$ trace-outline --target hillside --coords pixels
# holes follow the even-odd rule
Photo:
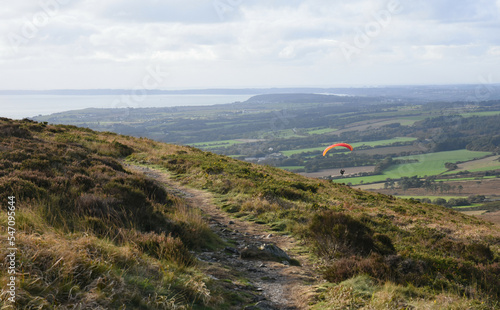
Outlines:
[[[244,268],[240,270],[202,258],[211,253],[224,262],[233,259],[240,265],[246,260],[225,252],[242,249],[235,242],[246,237],[225,237],[229,228],[216,228],[206,210],[208,204],[232,217],[237,225],[247,225],[260,233],[287,236],[295,240],[293,248],[287,249],[293,269],[312,268],[323,281],[307,283],[307,303],[313,309],[443,309],[498,309],[500,301],[500,227],[440,206],[363,191],[329,181],[308,178],[276,168],[241,161],[190,147],[174,145],[71,126],[0,119],[0,198],[2,202],[2,266],[0,273],[3,305],[9,306],[11,253],[6,249],[15,246],[16,284],[13,288],[18,309],[51,308],[111,309],[123,307],[133,309],[243,309],[260,309],[254,305],[263,295],[254,284],[256,280],[273,283],[273,277],[264,275],[257,279]],[[205,196],[206,200],[190,200],[190,190]],[[287,305],[297,309],[306,308],[303,304]],[[224,277],[213,276],[214,268]]]

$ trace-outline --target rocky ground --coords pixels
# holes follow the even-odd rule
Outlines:
[[[289,236],[269,232],[266,226],[233,218],[213,204],[211,193],[179,185],[169,177],[167,173],[149,168],[127,165],[128,169],[140,172],[163,183],[169,191],[181,196],[186,200],[188,206],[201,209],[212,230],[230,245],[216,251],[207,251],[196,254],[202,269],[216,281],[221,281],[227,289],[243,294],[253,301],[252,305],[241,305],[240,309],[272,310],[276,309],[289,310],[307,309],[307,305],[313,293],[314,286],[322,281],[307,258],[296,240]]]

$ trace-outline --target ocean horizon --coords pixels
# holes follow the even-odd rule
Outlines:
[[[228,104],[240,101],[245,101],[256,94],[239,95],[204,94],[158,95],[149,94],[144,96],[133,94],[125,95],[37,95],[0,95],[0,117],[15,119],[29,118],[42,115],[48,115],[67,111],[91,108],[137,108],[160,107],[191,106],[202,106],[222,104]]]

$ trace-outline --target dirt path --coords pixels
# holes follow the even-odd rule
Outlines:
[[[229,275],[243,279],[242,282],[248,281],[251,285],[232,282],[234,287],[228,286],[235,290],[244,290],[248,295],[253,296],[253,301],[258,304],[243,309],[270,310],[278,309],[289,310],[307,309],[308,302],[313,293],[314,285],[320,282],[320,278],[307,258],[306,254],[298,250],[298,242],[289,236],[283,236],[267,231],[266,226],[233,218],[212,203],[213,196],[208,192],[179,185],[169,177],[167,173],[149,168],[131,165],[126,165],[127,169],[142,173],[163,183],[169,191],[184,198],[189,206],[201,209],[205,215],[212,230],[224,240],[233,245],[216,252],[204,252],[197,254],[199,260],[206,263],[204,269],[214,279],[220,280],[227,279]],[[292,266],[286,263],[268,261],[241,259],[239,253],[245,246],[252,245],[273,244],[284,250],[290,257],[299,261],[301,266]]]

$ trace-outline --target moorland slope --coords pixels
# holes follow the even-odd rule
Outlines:
[[[363,191],[329,181],[308,178],[276,168],[244,162],[197,149],[70,126],[0,119],[0,185],[2,241],[0,284],[2,288],[2,307],[34,308],[129,309],[241,309],[258,302],[260,294],[243,271],[232,272],[229,265],[222,279],[209,274],[218,263],[203,259],[203,253],[222,253],[240,249],[219,233],[195,204],[188,202],[181,188],[191,188],[210,194],[209,203],[241,222],[245,222],[278,235],[293,236],[297,241],[290,253],[312,267],[324,282],[309,283],[308,307],[315,309],[497,309],[500,301],[500,229],[491,223],[439,206]],[[16,267],[15,304],[10,303],[8,241],[15,235],[15,261]],[[169,180],[170,184],[134,170],[131,166],[152,169]],[[16,197],[16,214],[9,215],[9,197]],[[301,264],[292,259],[288,263]],[[11,234],[8,227],[16,228]]]

